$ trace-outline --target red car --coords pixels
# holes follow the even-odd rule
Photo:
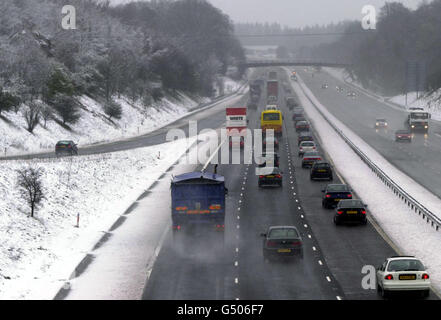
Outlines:
[[[412,138],[412,135],[410,131],[406,130],[399,130],[395,132],[395,141],[404,141],[411,142]]]

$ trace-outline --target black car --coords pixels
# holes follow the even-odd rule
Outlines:
[[[329,179],[331,182],[333,179],[333,173],[331,165],[327,162],[323,161],[317,161],[312,165],[310,173],[310,178],[311,180],[322,179]]]
[[[273,153],[267,152],[262,152],[262,158],[273,158],[274,160],[274,167],[279,167],[280,162],[280,158],[278,154],[274,152]],[[269,160],[270,159],[265,159],[267,160],[257,166],[261,168],[263,167],[266,167]]]
[[[345,199],[352,199],[352,191],[350,187],[348,185],[344,184],[328,184],[325,189],[321,189],[324,194],[322,201],[322,206],[325,208],[331,208],[336,207],[339,201]]]
[[[266,233],[261,234],[262,237],[264,237],[263,244],[263,256],[265,260],[269,260],[272,258],[293,257],[297,256],[303,259],[303,241],[299,232],[295,226],[272,226],[268,228]]]
[[[56,156],[63,155],[78,155],[78,150],[77,146],[73,141],[69,140],[61,140],[63,141],[58,141],[55,147],[55,150]]]
[[[266,186],[277,186],[282,187],[282,182],[283,180],[282,173],[278,167],[262,167],[264,168],[259,168],[258,173],[259,173],[258,184],[259,187]]]
[[[322,89],[327,89],[328,88],[328,84],[322,84]]]
[[[298,144],[299,146],[302,141],[314,141],[314,139],[312,133],[309,131],[300,131],[298,135]]]
[[[366,211],[367,205],[360,200],[356,199],[350,200],[343,200],[339,201],[336,210],[334,218],[334,222],[337,226],[343,222],[358,222],[365,225],[367,222]]]

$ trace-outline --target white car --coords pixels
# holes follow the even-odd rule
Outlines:
[[[317,148],[315,142],[311,141],[302,141],[299,146],[299,150],[298,155],[299,157],[304,155],[305,152],[308,152],[317,151]]]
[[[431,284],[430,279],[425,267],[420,260],[412,256],[396,256],[386,259],[385,261],[381,266],[377,268],[376,276],[377,288],[378,292],[384,297],[389,296],[390,292],[405,291],[417,291],[422,293],[423,297],[428,297],[430,293],[430,288]]]

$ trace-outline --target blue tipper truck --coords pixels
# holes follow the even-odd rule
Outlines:
[[[171,186],[171,198],[172,226],[174,232],[185,231],[187,228],[197,226],[207,226],[217,231],[223,232],[225,224],[225,197],[227,190],[225,187],[225,181],[224,177],[215,173],[197,172],[191,172],[176,176],[172,179]]]

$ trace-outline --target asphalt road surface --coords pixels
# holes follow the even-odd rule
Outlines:
[[[381,154],[390,162],[436,195],[441,198],[441,123],[436,121],[430,121],[429,134],[415,133],[411,143],[401,142],[395,142],[394,131],[405,128],[406,112],[392,108],[366,95],[360,91],[354,90],[325,72],[316,73],[312,77],[310,72],[306,72],[300,68],[296,68],[304,82],[322,104],[335,116],[367,143]],[[375,118],[387,118],[388,129],[375,129]],[[356,98],[350,98],[346,96],[348,90],[357,92]],[[337,85],[346,88],[341,94],[335,89]],[[323,83],[330,85],[328,89],[321,89]]]

